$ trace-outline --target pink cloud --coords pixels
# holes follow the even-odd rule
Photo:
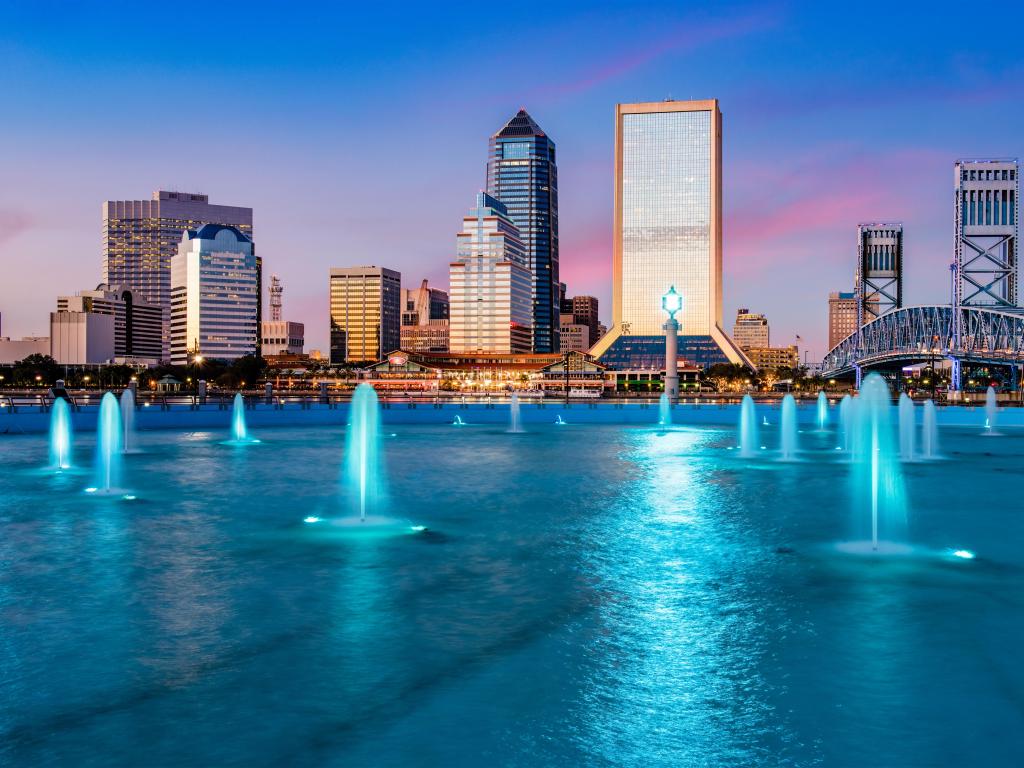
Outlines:
[[[703,22],[690,22],[678,25],[668,34],[652,43],[626,51],[610,58],[603,66],[586,68],[589,73],[567,81],[544,86],[526,95],[530,98],[537,99],[562,97],[588,91],[608,81],[623,76],[667,54],[691,51],[723,40],[741,37],[768,29],[777,24],[776,13],[763,10],[732,18],[719,19]]]
[[[792,157],[776,158],[771,167],[756,159],[749,167],[742,162],[729,169],[733,204],[727,207],[724,219],[726,272],[749,277],[750,273],[787,263],[799,263],[811,258],[830,260],[833,255],[821,249],[831,236],[836,242],[852,242],[854,228],[859,222],[877,220],[914,220],[926,214],[934,201],[920,195],[920,179],[929,175],[942,176],[950,166],[953,156],[933,150],[903,149],[869,155],[852,147],[832,146],[822,152],[820,146]],[[815,235],[813,248],[806,235]]]
[[[0,245],[4,245],[30,229],[35,225],[34,219],[28,212],[10,209],[0,209]]]
[[[570,294],[595,294],[607,292],[610,288],[612,268],[612,228],[610,220],[602,220],[587,228],[580,237],[573,237],[563,234],[560,246],[560,279],[567,284]]]

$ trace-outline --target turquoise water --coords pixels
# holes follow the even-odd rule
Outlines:
[[[983,438],[979,429],[942,429],[943,461],[904,465],[912,555],[886,558],[852,556],[835,549],[858,526],[835,433],[804,430],[799,462],[776,463],[777,427],[761,427],[764,456],[740,459],[735,429],[529,424],[525,434],[506,434],[504,426],[384,426],[390,514],[428,528],[424,533],[355,538],[301,520],[341,514],[342,428],[260,429],[257,445],[223,445],[228,432],[140,432],[138,454],[126,455],[120,484],[136,501],[86,495],[94,437],[79,433],[74,464],[83,472],[45,473],[49,453],[43,436],[0,437],[0,765],[401,766],[506,765],[525,766],[864,766],[1015,765],[1024,753],[1024,675],[1018,653],[1024,639],[1023,432]],[[974,550],[975,561],[950,556],[952,549]]]

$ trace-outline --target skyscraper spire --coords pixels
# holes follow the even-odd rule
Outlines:
[[[558,188],[555,144],[522,107],[490,140],[487,174],[487,192],[505,205],[509,217],[519,230],[526,252],[527,264],[532,276],[531,303],[533,352],[544,353],[559,352],[559,307]]]

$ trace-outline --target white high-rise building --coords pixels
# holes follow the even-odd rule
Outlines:
[[[463,220],[463,230],[457,235],[458,258],[450,264],[450,352],[455,353],[529,353],[532,348],[532,276],[527,266],[526,253],[519,231],[508,215],[505,205],[482,191],[477,197],[477,204]]]
[[[722,362],[750,363],[722,328],[722,234],[721,113],[716,99],[701,101],[672,101],[616,105],[613,244],[613,329],[590,350],[602,363],[621,368],[645,368],[665,365],[665,315],[660,299],[673,285],[684,301],[675,319],[679,322],[678,355],[689,363],[704,366]]]
[[[171,360],[176,364],[187,364],[197,356],[213,359],[232,360],[257,352],[259,292],[256,261],[250,239],[236,227],[208,224],[196,229],[186,230],[171,264]]]
[[[168,359],[170,332],[171,263],[185,229],[196,229],[207,223],[234,226],[251,239],[253,235],[253,210],[247,207],[211,204],[206,194],[160,190],[153,192],[151,200],[129,200],[105,201],[102,206],[103,228],[103,282],[109,285],[117,285],[132,291],[137,300],[162,307],[164,314],[164,333],[162,357]],[[257,275],[261,266],[257,258]]]

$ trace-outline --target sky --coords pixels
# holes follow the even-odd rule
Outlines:
[[[768,315],[774,345],[789,344],[799,334],[812,362],[826,352],[828,292],[852,289],[858,221],[903,221],[905,229],[905,304],[946,302],[952,246],[952,164],[958,157],[1017,157],[1024,139],[1024,60],[1017,40],[1024,9],[1009,3],[972,7],[939,3],[730,3],[660,2],[339,4],[48,2],[0,1],[0,307],[3,336],[46,335],[57,296],[94,287],[101,279],[101,204],[106,199],[148,199],[155,188],[206,193],[212,202],[253,207],[256,250],[284,285],[284,317],[306,323],[306,348],[328,348],[328,268],[372,263],[401,270],[406,288],[425,278],[444,288],[462,217],[484,184],[488,137],[524,106],[558,146],[561,274],[571,293],[599,296],[603,321],[611,318],[612,162],[616,102],[719,98],[724,117],[724,326],[729,329],[738,306]]]

